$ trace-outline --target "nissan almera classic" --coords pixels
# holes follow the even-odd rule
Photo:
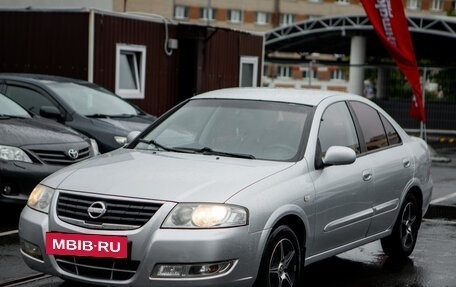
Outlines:
[[[328,91],[250,88],[235,88],[209,92],[190,99],[168,112],[123,148],[61,170],[41,182],[32,193],[21,215],[19,230],[23,258],[31,268],[69,280],[104,285],[159,286],[299,286],[303,266],[379,239],[386,255],[401,257],[410,255],[415,245],[422,216],[426,212],[432,193],[429,150],[423,140],[408,136],[392,118],[372,102],[359,96]]]

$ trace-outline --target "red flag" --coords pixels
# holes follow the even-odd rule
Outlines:
[[[376,32],[379,36],[381,41],[411,85],[413,92],[413,98],[410,113],[411,117],[425,122],[426,120],[419,73],[416,60],[413,46],[408,28],[408,24],[406,19],[402,0],[360,0]]]

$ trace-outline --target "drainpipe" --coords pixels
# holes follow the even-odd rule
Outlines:
[[[93,72],[94,70],[94,36],[95,30],[94,32],[95,18],[95,14],[93,10],[89,10],[89,15],[88,46],[88,64],[87,73],[88,71],[87,79],[89,82],[93,82],[94,78]]]

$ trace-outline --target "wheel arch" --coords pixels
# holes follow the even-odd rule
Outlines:
[[[261,275],[261,266],[265,250],[267,247],[267,243],[269,239],[274,233],[275,230],[281,226],[286,226],[292,230],[295,234],[300,244],[301,257],[300,260],[301,261],[300,265],[301,271],[304,267],[305,263],[306,240],[306,235],[308,234],[306,228],[306,224],[301,216],[293,213],[288,213],[276,218],[278,220],[274,220],[271,225],[267,225],[267,228],[263,229],[261,243],[258,250],[260,256],[256,258],[260,258],[258,266],[257,274],[255,276],[255,282],[254,287],[264,287],[261,284],[261,277],[257,277]],[[269,220],[268,223],[271,223]]]
[[[292,214],[288,214],[283,217],[278,221],[276,223],[272,228],[271,231],[282,225],[286,225],[290,227],[295,233],[298,238],[300,243],[301,243],[301,249],[303,257],[302,259],[306,258],[305,257],[306,243],[307,242],[306,237],[307,232],[306,231],[306,226],[302,220],[301,219],[301,218],[296,215]]]
[[[285,205],[275,210],[266,223],[264,230],[269,231],[264,234],[260,250],[262,254],[267,240],[270,236],[273,231],[278,227],[282,225],[286,225],[290,227],[296,234],[298,238],[301,245],[301,249],[303,256],[304,261],[305,255],[306,245],[309,243],[308,236],[310,234],[309,227],[309,219],[306,215],[305,211],[297,205]]]

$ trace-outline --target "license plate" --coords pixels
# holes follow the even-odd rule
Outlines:
[[[128,254],[128,241],[126,236],[116,236],[98,235],[80,234],[49,232],[46,235],[46,254],[53,255],[89,256],[90,257],[121,258],[127,258]]]

